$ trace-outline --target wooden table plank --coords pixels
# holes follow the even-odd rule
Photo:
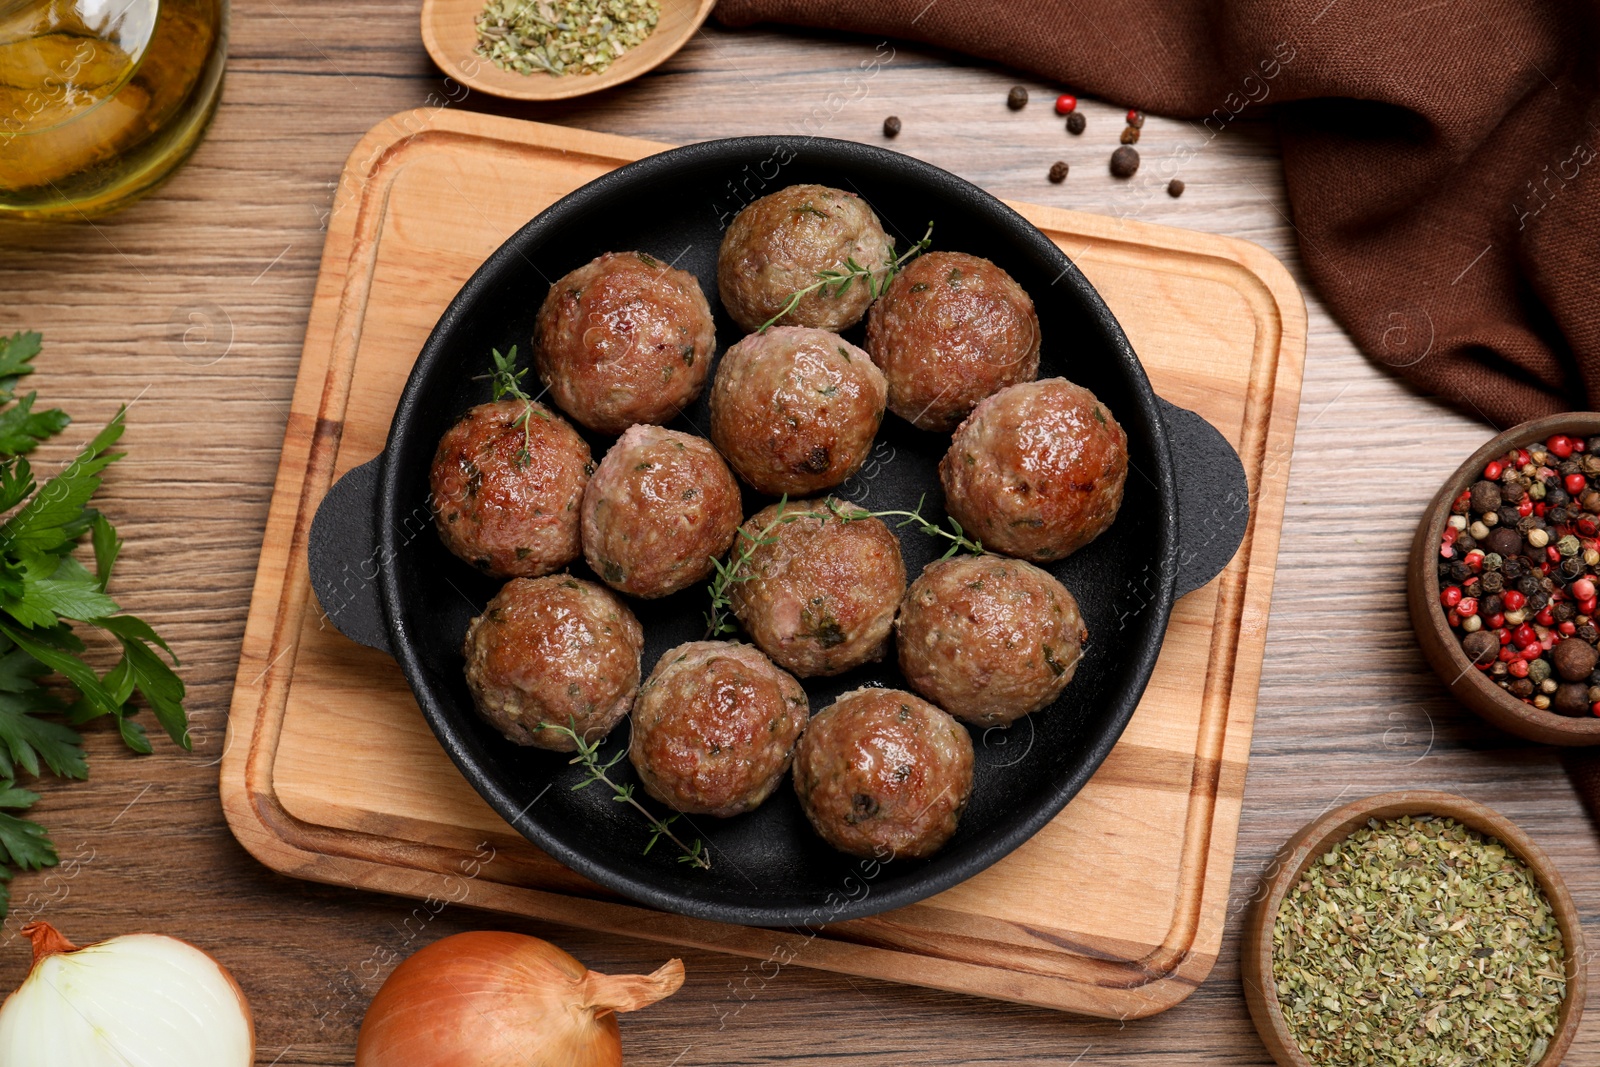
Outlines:
[[[215,762],[335,177],[362,132],[399,109],[445,104],[447,88],[422,54],[413,10],[369,0],[240,0],[234,5],[233,56],[218,122],[190,165],[150,201],[94,225],[0,226],[0,329],[43,329],[47,348],[33,386],[80,418],[70,442],[131,400],[128,458],[108,478],[104,503],[129,541],[116,594],[167,631],[183,655],[199,735],[195,753],[125,759],[103,731],[92,738],[90,782],[46,785],[39,811],[78,873],[21,877],[0,944],[0,988],[14,987],[26,968],[16,929],[31,916],[51,919],[80,941],[154,927],[211,947],[236,972],[256,1008],[261,1064],[349,1065],[361,1011],[395,960],[434,938],[484,923],[458,907],[420,923],[407,902],[298,882],[263,870],[229,835],[217,801]],[[1257,875],[1279,843],[1335,800],[1410,785],[1459,790],[1516,818],[1560,864],[1593,938],[1600,920],[1600,844],[1551,753],[1496,734],[1450,704],[1423,662],[1406,625],[1401,568],[1410,528],[1437,483],[1491,430],[1418,395],[1363,358],[1308,291],[1311,339],[1224,953],[1207,984],[1171,1013],[1123,1025],[784,966],[777,973],[716,953],[690,953],[684,991],[623,1025],[631,1063],[685,1066],[722,1063],[1013,1064],[1266,1065],[1238,991],[1234,932]],[[515,107],[471,98],[456,105],[675,143],[710,137],[799,130],[873,141],[886,114],[905,122],[895,148],[955,171],[1004,197],[1243,236],[1284,259],[1304,287],[1270,127],[1244,118],[1215,139],[1191,124],[1151,117],[1139,143],[1145,164],[1134,184],[1113,183],[1104,166],[1121,126],[1118,102],[1084,102],[1090,131],[1070,139],[1046,107],[1055,88],[1027,78],[1035,103],[1014,115],[1002,100],[1015,75],[933,50],[818,34],[710,29],[659,72],[625,89],[557,107]],[[649,969],[663,954],[653,944],[535,924],[507,924],[552,938],[599,969]],[[1191,146],[1182,199],[1166,198],[1164,164]],[[1600,1028],[1588,1025],[1568,1057],[1571,1064],[1600,1062]],[[1047,185],[1043,173],[1059,157],[1073,166],[1063,186]],[[196,329],[210,320],[232,343],[202,344]],[[1375,316],[1412,310],[1401,293]]]

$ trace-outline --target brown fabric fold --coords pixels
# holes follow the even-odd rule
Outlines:
[[[769,20],[921,41],[1012,65],[1106,100],[1198,123],[1180,145],[1148,151],[1136,184],[1183,176],[1182,162],[1248,110],[1271,107],[1279,124],[1288,195],[1306,269],[1327,305],[1368,356],[1422,387],[1502,426],[1556,411],[1600,407],[1600,3],[1338,0],[1284,3],[1277,0],[873,0],[721,0],[715,17],[731,27]]]

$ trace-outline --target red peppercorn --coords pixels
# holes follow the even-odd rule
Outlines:
[[[1580,614],[1592,616],[1596,613],[1597,608],[1600,608],[1600,600],[1594,597],[1589,597],[1578,602],[1578,609]]]
[[[1143,121],[1143,115],[1138,109],[1130,109],[1126,115],[1126,120],[1129,125],[1141,126]]]
[[[1485,617],[1483,621],[1485,627],[1492,630],[1500,627],[1504,625],[1504,617],[1503,613],[1497,613],[1492,615]]]
[[[1461,621],[1461,616],[1454,610],[1447,612],[1447,623],[1452,628],[1459,628]]]
[[[1575,453],[1582,453],[1586,451],[1586,444],[1584,439],[1580,437],[1572,437],[1572,448]]]
[[[1561,459],[1569,458],[1573,450],[1573,441],[1567,435],[1557,434],[1547,439],[1546,444],[1550,453]]]
[[[1484,479],[1491,481],[1497,481],[1501,476],[1504,470],[1504,465],[1500,460],[1495,460],[1486,465],[1484,472]]]
[[[1523,660],[1529,662],[1541,658],[1545,650],[1539,642],[1536,642],[1532,645],[1520,651],[1520,655]]]
[[[1510,630],[1503,628],[1496,629],[1497,636],[1502,646],[1508,646],[1512,640]]]
[[[1526,661],[1520,659],[1516,659],[1508,665],[1508,672],[1514,676],[1520,678],[1526,677],[1529,672],[1529,667]]]
[[[1518,449],[1516,455],[1516,460],[1519,467],[1529,464],[1531,461],[1531,457],[1527,450],[1523,449]]]
[[[1502,662],[1510,663],[1519,659],[1519,655],[1518,651],[1510,647],[1502,647],[1498,658]]]
[[[1547,561],[1540,564],[1540,572],[1542,576],[1548,576],[1551,571],[1551,564]],[[1451,549],[1453,555],[1453,548],[1452,550]]]
[[[1475,549],[1466,554],[1462,559],[1475,571],[1480,571],[1482,566],[1485,555],[1481,550]]]
[[[1568,636],[1574,635],[1576,631],[1576,624],[1570,620],[1559,623],[1557,628],[1563,635]]]
[[[1591,710],[1594,715],[1600,716],[1600,702],[1597,702],[1592,705]]]
[[[1547,557],[1551,563],[1558,563],[1561,559],[1561,555],[1559,550],[1555,545],[1551,544],[1546,546],[1546,553]]]
[[[1526,648],[1536,643],[1538,639],[1537,633],[1532,626],[1523,622],[1512,631],[1513,638],[1519,647]]]
[[[1600,533],[1600,522],[1593,516],[1585,514],[1577,521],[1576,528],[1581,538],[1592,538]]]
[[[1568,493],[1575,496],[1581,494],[1587,487],[1587,479],[1582,473],[1573,473],[1566,476],[1564,480],[1564,484]]]
[[[1456,613],[1462,617],[1466,617],[1476,615],[1478,611],[1478,603],[1476,598],[1470,597],[1465,597],[1460,599],[1456,607]]]
[[[1547,627],[1551,626],[1555,623],[1550,609],[1547,607],[1536,614],[1536,621],[1541,625]]]
[[[1453,608],[1462,601],[1462,591],[1459,586],[1452,585],[1446,587],[1441,593],[1441,603],[1447,608]]]
[[[1077,106],[1077,99],[1074,95],[1065,93],[1058,96],[1055,102],[1055,110],[1058,115],[1065,115],[1074,111]]]
[[[1517,506],[1517,511],[1520,516],[1527,516],[1532,514],[1534,510],[1534,501],[1525,497]]]
[[[1585,577],[1573,582],[1568,590],[1574,598],[1580,601],[1595,599],[1597,591],[1597,586],[1591,578]],[[1509,606],[1509,596],[1507,602]]]
[[[1544,517],[1546,510],[1546,505],[1542,502],[1536,502],[1532,511],[1539,517]]]
[[[1523,607],[1526,602],[1526,598],[1524,594],[1519,591],[1511,588],[1503,593],[1503,601],[1506,608],[1514,611]]]

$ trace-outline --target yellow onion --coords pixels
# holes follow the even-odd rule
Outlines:
[[[208,954],[183,940],[152,934],[125,935],[78,949],[47,923],[35,922],[21,928],[33,945],[33,965],[22,985],[0,1006],[0,1065],[15,1067],[247,1067],[254,1063],[253,1021],[244,995],[227,970]]]
[[[504,932],[479,931],[452,935],[420,950],[398,966],[382,986],[367,1011],[359,1035],[355,1067],[615,1067],[623,1062],[616,1013],[637,1010],[669,996],[683,984],[682,961],[673,959],[649,976],[609,976],[593,972],[556,946],[535,937]]]

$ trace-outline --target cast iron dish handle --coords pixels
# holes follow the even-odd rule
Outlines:
[[[1249,492],[1242,463],[1231,445],[1202,416],[1158,398],[1170,440],[1179,494],[1179,573],[1174,596],[1182,596],[1208,583],[1229,563],[1240,545],[1249,520]],[[316,512],[308,539],[310,581],[328,619],[345,635],[361,644],[393,654],[376,579],[384,562],[379,559],[372,526],[382,455],[347,472],[330,490]],[[413,534],[429,532],[426,525]]]

